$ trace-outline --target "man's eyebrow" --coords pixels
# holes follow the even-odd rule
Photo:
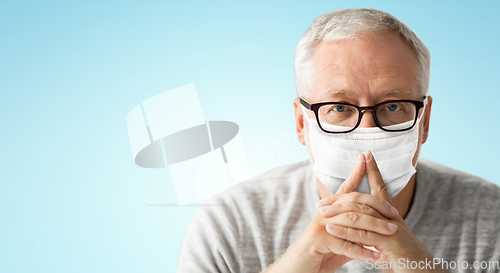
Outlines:
[[[320,97],[328,97],[341,96],[345,96],[347,95],[345,91],[346,90],[340,89],[331,89],[327,91]]]
[[[341,95],[346,92],[343,90],[332,89],[327,91],[326,90],[325,95]]]
[[[400,89],[389,89],[384,92],[384,96],[386,97],[390,97],[402,99],[408,99],[412,97],[412,93],[410,90]],[[356,95],[354,94],[350,94],[353,92],[346,92],[345,90],[341,89],[330,89],[321,95],[322,98],[328,98],[337,96],[348,97],[350,96],[348,95]]]
[[[413,95],[412,94],[409,90],[387,90],[386,92],[385,90],[385,95],[388,96],[400,98],[409,98]]]

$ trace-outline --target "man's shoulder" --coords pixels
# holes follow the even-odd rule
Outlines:
[[[198,208],[187,230],[182,244],[179,268],[184,270],[215,264],[212,268],[205,267],[203,271],[220,272],[220,268],[229,268],[231,272],[241,272],[246,271],[249,264],[255,267],[260,267],[262,263],[269,264],[282,252],[281,248],[269,247],[269,243],[276,239],[275,247],[289,243],[303,231],[304,227],[310,220],[311,203],[305,203],[306,196],[312,196],[311,192],[315,184],[307,183],[312,174],[311,164],[307,160],[275,168],[255,176],[233,186],[215,195]]]
[[[500,191],[500,186],[482,177],[463,171],[459,170],[437,162],[426,159],[419,159],[419,166],[423,167],[428,174],[436,179],[440,179],[452,182],[457,186],[466,186],[470,185],[489,188],[494,191]]]
[[[500,204],[500,185],[494,183],[482,177],[463,171],[426,159],[419,159],[418,167],[419,171],[423,172],[426,178],[425,186],[433,189],[433,194],[436,195],[446,196],[447,198],[462,199],[462,201],[466,201],[468,199],[481,199],[483,204],[490,203],[489,201]]]
[[[214,202],[229,202],[228,198],[241,203],[248,203],[261,202],[265,200],[275,199],[280,200],[284,197],[291,195],[305,186],[305,183],[312,168],[309,160],[302,161],[274,168],[234,185],[212,197],[209,201]]]

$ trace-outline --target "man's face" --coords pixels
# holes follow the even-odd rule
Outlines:
[[[313,85],[305,99],[311,103],[332,101],[339,102],[346,102],[361,106],[371,106],[387,100],[400,99],[422,100],[424,95],[420,92],[417,74],[417,57],[413,50],[398,35],[391,33],[387,33],[382,36],[370,34],[351,40],[323,42],[318,45],[316,53],[313,57],[314,71]],[[310,151],[307,123],[302,121],[302,110],[296,98],[294,102],[296,112],[297,130],[299,141],[307,147],[312,163],[314,159]],[[429,98],[419,129],[419,145],[413,161],[414,166],[419,155],[420,147],[427,139],[432,98]],[[369,110],[362,117],[359,127],[375,127],[376,125]],[[306,111],[309,118],[315,119],[313,111]]]

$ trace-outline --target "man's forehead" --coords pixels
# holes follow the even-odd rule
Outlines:
[[[365,97],[376,99],[419,99],[419,86],[417,74],[417,59],[413,50],[399,37],[395,35],[388,35],[381,39],[368,36],[349,41],[321,42],[314,56],[314,87],[315,97],[323,100],[342,97],[355,99]]]

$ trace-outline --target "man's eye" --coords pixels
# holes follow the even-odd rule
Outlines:
[[[389,104],[384,108],[387,110],[393,112],[401,110],[401,106],[397,104]]]
[[[346,111],[346,106],[344,105],[334,105],[333,107],[332,105],[332,110],[336,112],[342,112]]]

